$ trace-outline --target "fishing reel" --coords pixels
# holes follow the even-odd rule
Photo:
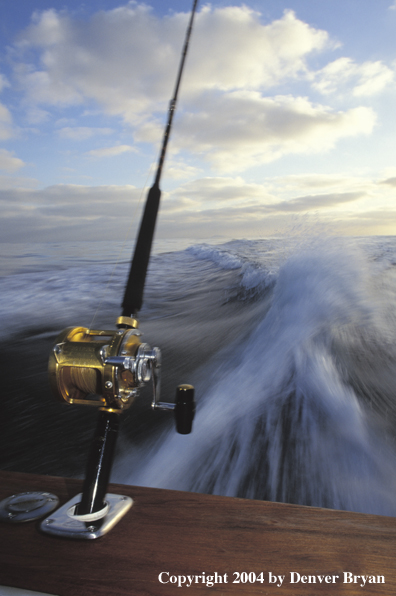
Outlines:
[[[194,388],[190,385],[181,385],[176,389],[176,403],[160,402],[160,384],[161,354],[160,349],[141,342],[137,319],[128,317],[119,317],[116,323],[118,330],[94,330],[83,327],[70,327],[63,330],[57,338],[49,360],[49,377],[53,394],[61,401],[71,404],[93,405],[102,410],[119,414],[130,407],[139,393],[139,389],[151,381],[153,390],[152,409],[174,410],[175,414],[177,431],[182,434],[190,434],[195,411],[194,398]]]
[[[43,521],[40,526],[42,532],[63,538],[84,539],[96,539],[107,533],[124,516],[133,504],[132,499],[126,496],[107,492],[119,426],[119,414],[130,407],[137,396],[140,388],[151,381],[153,386],[152,409],[174,410],[176,421],[176,430],[181,434],[190,434],[195,411],[194,388],[190,385],[180,385],[177,389],[175,403],[159,402],[161,358],[160,349],[141,342],[136,318],[122,316],[117,319],[117,330],[94,330],[83,327],[70,327],[63,330],[57,338],[49,359],[49,377],[53,393],[60,400],[67,403],[98,406],[99,412],[97,426],[90,449],[82,491]]]

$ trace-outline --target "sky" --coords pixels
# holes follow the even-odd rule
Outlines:
[[[396,235],[396,0],[248,0],[199,2],[161,184],[162,200],[157,229],[157,238],[254,238],[287,235],[298,229],[318,229],[342,235]],[[192,2],[185,0],[128,1],[124,0],[0,0],[0,242],[53,242],[101,239],[113,240],[137,229],[146,192],[152,183]]]

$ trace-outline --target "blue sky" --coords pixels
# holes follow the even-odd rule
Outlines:
[[[289,233],[297,227],[326,229],[331,233],[359,235],[396,233],[396,109],[396,4],[391,0],[280,0],[236,2],[217,1],[199,5],[162,182],[163,199],[157,233],[159,237],[259,237]],[[172,93],[191,3],[184,0],[146,2],[56,0],[0,0],[0,198],[2,209],[0,232],[2,241],[51,241],[118,238],[132,221],[136,230],[146,186],[152,181],[169,99]]]

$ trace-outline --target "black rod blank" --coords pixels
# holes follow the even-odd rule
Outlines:
[[[122,305],[122,316],[136,315],[141,308],[143,300],[143,294],[157,217],[161,195],[160,180],[174,115],[182,75],[198,0],[194,0],[179,67],[174,93],[169,107],[167,124],[164,131],[163,140],[154,183],[148,194],[131,265]]]

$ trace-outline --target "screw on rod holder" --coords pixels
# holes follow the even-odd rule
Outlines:
[[[195,414],[194,387],[191,385],[184,384],[177,387],[176,394],[176,403],[174,411],[175,412],[176,428],[177,432],[181,434],[189,434],[192,430],[192,425]]]

